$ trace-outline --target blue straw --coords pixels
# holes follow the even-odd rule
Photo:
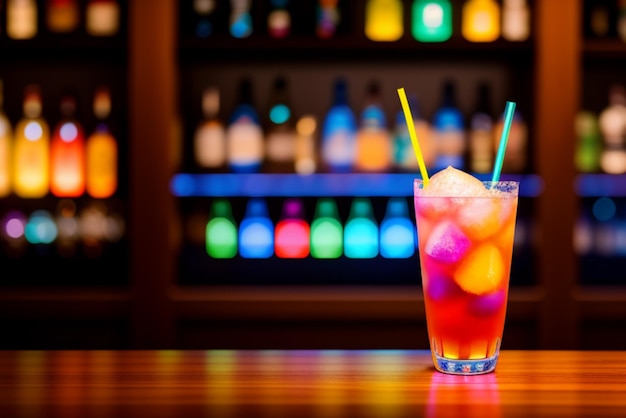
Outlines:
[[[494,166],[494,171],[493,173],[491,187],[493,187],[495,183],[499,181],[500,176],[501,172],[510,129],[515,111],[516,103],[508,101],[507,100],[505,110],[505,118],[502,132],[498,149]]]

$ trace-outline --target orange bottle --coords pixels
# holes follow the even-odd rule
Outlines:
[[[38,86],[28,86],[25,92],[23,107],[24,115],[15,128],[13,163],[13,187],[16,195],[23,198],[42,198],[49,192],[49,141],[49,127],[46,121],[41,117],[42,107],[40,91]]]
[[[61,110],[62,118],[55,127],[50,146],[50,190],[56,197],[79,197],[85,192],[85,138],[82,126],[76,118],[76,99],[69,95],[61,98]]]
[[[94,131],[87,139],[86,144],[86,189],[88,194],[95,198],[107,198],[111,196],[116,192],[118,184],[118,148],[117,143],[106,122],[110,114],[111,108],[111,99],[109,89],[105,87],[100,87],[95,91],[93,102],[93,110],[99,122]]]

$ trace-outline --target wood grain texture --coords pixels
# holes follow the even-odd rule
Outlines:
[[[433,369],[429,352],[396,350],[271,350],[253,351],[222,350],[214,351],[0,351],[0,417],[258,417],[343,417],[358,416],[391,418],[396,417],[609,417],[626,416],[626,352],[590,351],[503,351],[495,373],[469,377],[440,374]]]

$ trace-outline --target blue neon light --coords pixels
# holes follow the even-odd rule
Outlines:
[[[412,197],[414,178],[420,178],[415,174],[314,174],[310,175],[290,174],[261,174],[257,173],[237,174],[197,174],[182,173],[174,175],[170,183],[171,193],[178,197],[260,197],[349,196],[392,197],[397,196]],[[520,182],[520,197],[537,197],[542,193],[544,184],[542,179],[536,175],[508,175],[502,174],[501,180],[515,180]],[[490,175],[478,176],[482,180],[490,180]]]

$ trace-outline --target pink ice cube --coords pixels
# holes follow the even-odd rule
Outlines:
[[[469,248],[471,243],[467,236],[453,223],[449,221],[443,221],[436,226],[430,234],[425,246],[425,253],[430,257],[439,262],[446,264],[453,264],[460,260],[465,254]]]
[[[507,297],[506,289],[502,289],[495,292],[478,296],[472,298],[468,305],[468,308],[471,314],[475,316],[488,316],[493,314],[502,308],[502,307],[506,302],[506,295]]]
[[[424,290],[430,300],[438,302],[461,296],[463,292],[458,285],[454,282],[453,278],[441,271],[439,271],[434,267],[428,269],[428,273],[427,280],[424,280]]]

